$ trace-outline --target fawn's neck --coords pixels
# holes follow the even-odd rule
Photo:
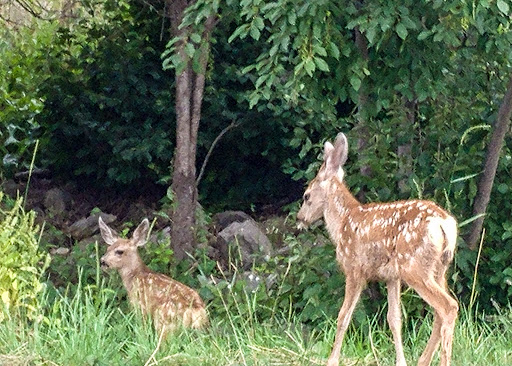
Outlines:
[[[129,292],[133,287],[134,280],[142,273],[150,271],[149,269],[143,262],[138,254],[132,261],[130,266],[126,266],[120,269],[119,272],[124,285]]]
[[[362,205],[351,193],[342,181],[341,181],[335,177],[331,179],[331,180],[328,190],[327,203],[324,215],[325,222],[329,233],[334,242],[340,242],[338,237],[342,231],[342,227],[348,218],[355,219]]]

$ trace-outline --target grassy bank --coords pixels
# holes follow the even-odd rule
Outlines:
[[[165,342],[159,342],[150,325],[143,323],[135,313],[118,309],[115,293],[104,286],[79,287],[73,296],[59,295],[55,298],[48,295],[43,299],[44,319],[31,323],[20,316],[12,317],[0,324],[0,365],[121,365],[125,366],[158,365],[317,365],[324,364],[329,354],[335,330],[334,319],[326,319],[323,327],[311,329],[304,326],[292,316],[279,316],[270,321],[257,319],[250,310],[243,314],[231,314],[223,319],[212,317],[211,327],[205,331],[180,331]],[[458,321],[454,344],[453,365],[503,365],[512,364],[512,323],[511,312],[484,322],[482,317],[477,318],[464,309]],[[364,326],[356,329],[353,325],[347,334],[343,348],[344,365],[394,365],[394,349],[389,331],[386,326],[382,326],[386,314],[378,314]],[[408,320],[403,333],[408,364],[415,364],[430,334],[431,316],[420,320]],[[252,303],[253,309],[258,304]]]

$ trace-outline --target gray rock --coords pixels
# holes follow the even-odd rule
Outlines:
[[[11,179],[4,181],[1,187],[2,191],[11,197],[15,198],[19,195],[21,187],[13,180]]]
[[[95,244],[98,243],[99,249],[99,254],[100,258],[101,256],[105,251],[107,246],[103,240],[101,236],[102,235],[98,233],[90,237],[85,238],[79,241],[75,244],[75,248],[79,247],[78,248],[79,253],[89,253],[94,252],[93,247],[94,249]],[[95,254],[91,254],[91,258],[95,256]]]
[[[251,268],[254,263],[261,263],[268,260],[271,256],[273,251],[271,243],[263,231],[258,226],[254,220],[250,219],[242,222],[233,222],[218,234],[216,244],[221,256],[221,260],[224,265],[229,265],[229,262],[239,263],[246,270]]]
[[[241,211],[227,211],[215,214],[212,218],[212,221],[214,226],[218,232],[222,231],[234,222],[241,223],[248,220],[252,220],[252,218],[247,214]]]
[[[44,200],[44,205],[47,212],[54,215],[58,215],[63,213],[70,207],[72,200],[71,195],[66,191],[62,189],[58,188],[52,188],[46,192]]]
[[[96,213],[86,218],[78,220],[69,227],[68,232],[73,238],[77,240],[81,240],[86,238],[91,237],[99,230],[98,225],[98,219],[100,215],[105,223],[109,224],[116,220],[117,217],[114,215],[102,213]]]
[[[53,255],[67,256],[70,252],[70,248],[60,247],[58,248],[54,248],[50,249],[50,254]]]

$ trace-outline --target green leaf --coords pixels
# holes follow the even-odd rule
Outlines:
[[[168,49],[173,48],[176,42],[180,40],[180,37],[173,37],[166,45],[166,49]]]
[[[408,16],[406,16],[402,14],[401,17],[401,21],[407,29],[416,29],[417,27],[415,22]]]
[[[264,74],[262,75],[257,79],[255,83],[255,87],[258,88],[262,85],[261,84],[267,80],[269,75],[268,74]]]
[[[370,45],[373,45],[374,43],[375,38],[376,34],[376,27],[371,27],[365,32],[366,38],[367,38]]]
[[[435,0],[433,4],[433,8],[436,9],[440,8],[443,5],[444,1],[445,0]]]
[[[498,0],[497,3],[498,8],[504,15],[508,16],[509,14],[509,6],[506,1],[502,0]]]
[[[434,35],[433,40],[435,42],[439,42],[443,40],[444,38],[444,32],[440,31],[439,31]]]
[[[347,24],[346,28],[351,30],[353,29],[360,24],[360,19],[355,19],[351,21],[347,23]]]
[[[269,56],[271,57],[275,56],[279,48],[279,44],[274,44],[271,48],[269,52]]]
[[[324,47],[320,46],[319,44],[315,44],[313,47],[313,51],[317,54],[324,57],[327,56],[327,53]]]
[[[249,108],[251,109],[259,102],[260,96],[258,93],[252,93],[250,97],[249,98]]]
[[[431,35],[431,31],[427,30],[428,31],[423,31],[418,35],[417,39],[420,41],[424,40],[429,36]]]
[[[288,21],[290,25],[296,25],[296,13],[292,11],[288,15]]]
[[[351,48],[346,43],[343,48],[342,46],[342,53],[345,57],[349,57],[351,53]]]
[[[316,68],[315,63],[313,60],[313,59],[310,58],[306,60],[304,64],[304,67],[306,71],[309,76],[312,76]]]
[[[254,20],[254,25],[260,30],[262,30],[264,27],[264,23],[262,18],[260,17],[256,17]]]
[[[162,65],[164,70],[167,70],[175,68],[176,69],[180,69],[182,65],[186,64],[185,63],[181,57],[177,54],[174,54],[169,57],[165,59],[164,60]]]
[[[240,26],[239,26],[228,39],[228,43],[231,43],[234,39],[238,38],[242,39],[246,37],[248,32],[249,26],[248,24],[244,24]]]
[[[503,183],[502,183],[500,184],[499,184],[497,188],[500,193],[504,194],[508,192],[509,188],[507,184]]]
[[[251,26],[250,31],[250,33],[251,37],[255,40],[259,40],[261,33],[259,29],[255,26]]]
[[[195,43],[197,44],[201,43],[201,38],[200,34],[196,33],[194,33],[190,35],[190,39]]]
[[[361,83],[361,79],[356,75],[352,75],[350,78],[350,82],[355,91],[358,91],[360,89]]]
[[[325,60],[321,58],[317,57],[314,58],[315,63],[319,70],[326,72],[330,71],[329,70],[329,67]]]
[[[336,60],[339,60],[340,54],[339,48],[337,46],[334,42],[330,42],[329,44],[332,55]]]
[[[407,28],[401,23],[399,23],[396,27],[396,32],[401,39],[404,40],[405,40],[408,34]]]
[[[187,43],[185,46],[185,52],[189,58],[192,58],[195,52],[195,48],[193,44],[191,43]]]

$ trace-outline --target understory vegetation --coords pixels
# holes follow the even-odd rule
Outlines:
[[[181,330],[162,343],[151,324],[129,307],[125,291],[117,274],[108,275],[99,268],[100,248],[98,242],[91,246],[89,253],[80,253],[81,265],[75,267],[77,283],[58,288],[42,276],[36,286],[22,288],[19,297],[37,301],[37,306],[28,309],[24,306],[13,307],[4,313],[4,318],[0,323],[0,364],[12,366],[25,365],[223,365],[323,365],[330,352],[336,328],[335,319],[342,300],[343,280],[336,268],[333,248],[328,245],[307,247],[302,244],[318,233],[313,232],[295,237],[289,236],[292,253],[256,270],[264,279],[255,285],[235,269],[228,274],[202,253],[198,253],[193,266],[189,263],[172,264],[174,277],[198,289],[208,305],[211,323],[205,331]],[[498,308],[488,315],[475,305],[471,309],[463,304],[455,332],[453,365],[504,365],[512,362],[512,351],[509,345],[512,334],[512,308]],[[344,365],[394,365],[394,347],[391,334],[386,324],[386,306],[384,300],[373,302],[367,292],[356,311],[343,346]],[[403,293],[404,343],[408,362],[415,363],[422,351],[432,329],[432,314],[422,301],[409,290]],[[163,272],[170,264],[162,254],[169,250],[167,246],[150,243],[144,259],[152,268]],[[31,257],[25,256],[17,262],[35,268],[42,264],[41,252],[36,250]],[[50,272],[63,271],[67,266],[57,261],[50,265]],[[30,242],[38,238],[36,230],[21,238]],[[265,281],[265,274],[274,274],[272,285]],[[23,219],[24,212],[18,209],[16,213]],[[16,208],[22,204],[20,200],[14,203]],[[17,222],[11,215],[8,220]],[[8,206],[14,202],[3,202]]]
[[[140,315],[119,307],[116,295],[102,280],[98,285],[79,285],[73,294],[66,292],[52,297],[48,292],[44,293],[41,308],[42,321],[28,322],[15,313],[0,324],[0,364],[12,366],[25,365],[190,365],[323,365],[330,351],[336,326],[334,319],[325,317],[315,328],[302,324],[299,314],[278,312],[273,318],[262,320],[257,315],[261,307],[255,294],[245,292],[243,302],[231,308],[226,304],[225,315],[220,316],[211,310],[211,326],[205,331],[180,330],[166,341],[161,342],[149,323],[141,321]],[[485,317],[463,307],[457,325],[454,340],[453,365],[506,365],[512,363],[512,351],[509,346],[512,335],[512,309],[505,309],[499,316]],[[382,309],[374,315],[364,318],[361,324],[350,326],[343,348],[343,365],[394,365],[394,347],[390,331],[382,324],[386,312]],[[432,322],[430,313],[420,317],[408,317],[404,329],[405,348],[407,361],[412,364],[416,362],[430,334]],[[238,297],[237,293],[231,290],[222,297],[227,304],[229,296]]]

